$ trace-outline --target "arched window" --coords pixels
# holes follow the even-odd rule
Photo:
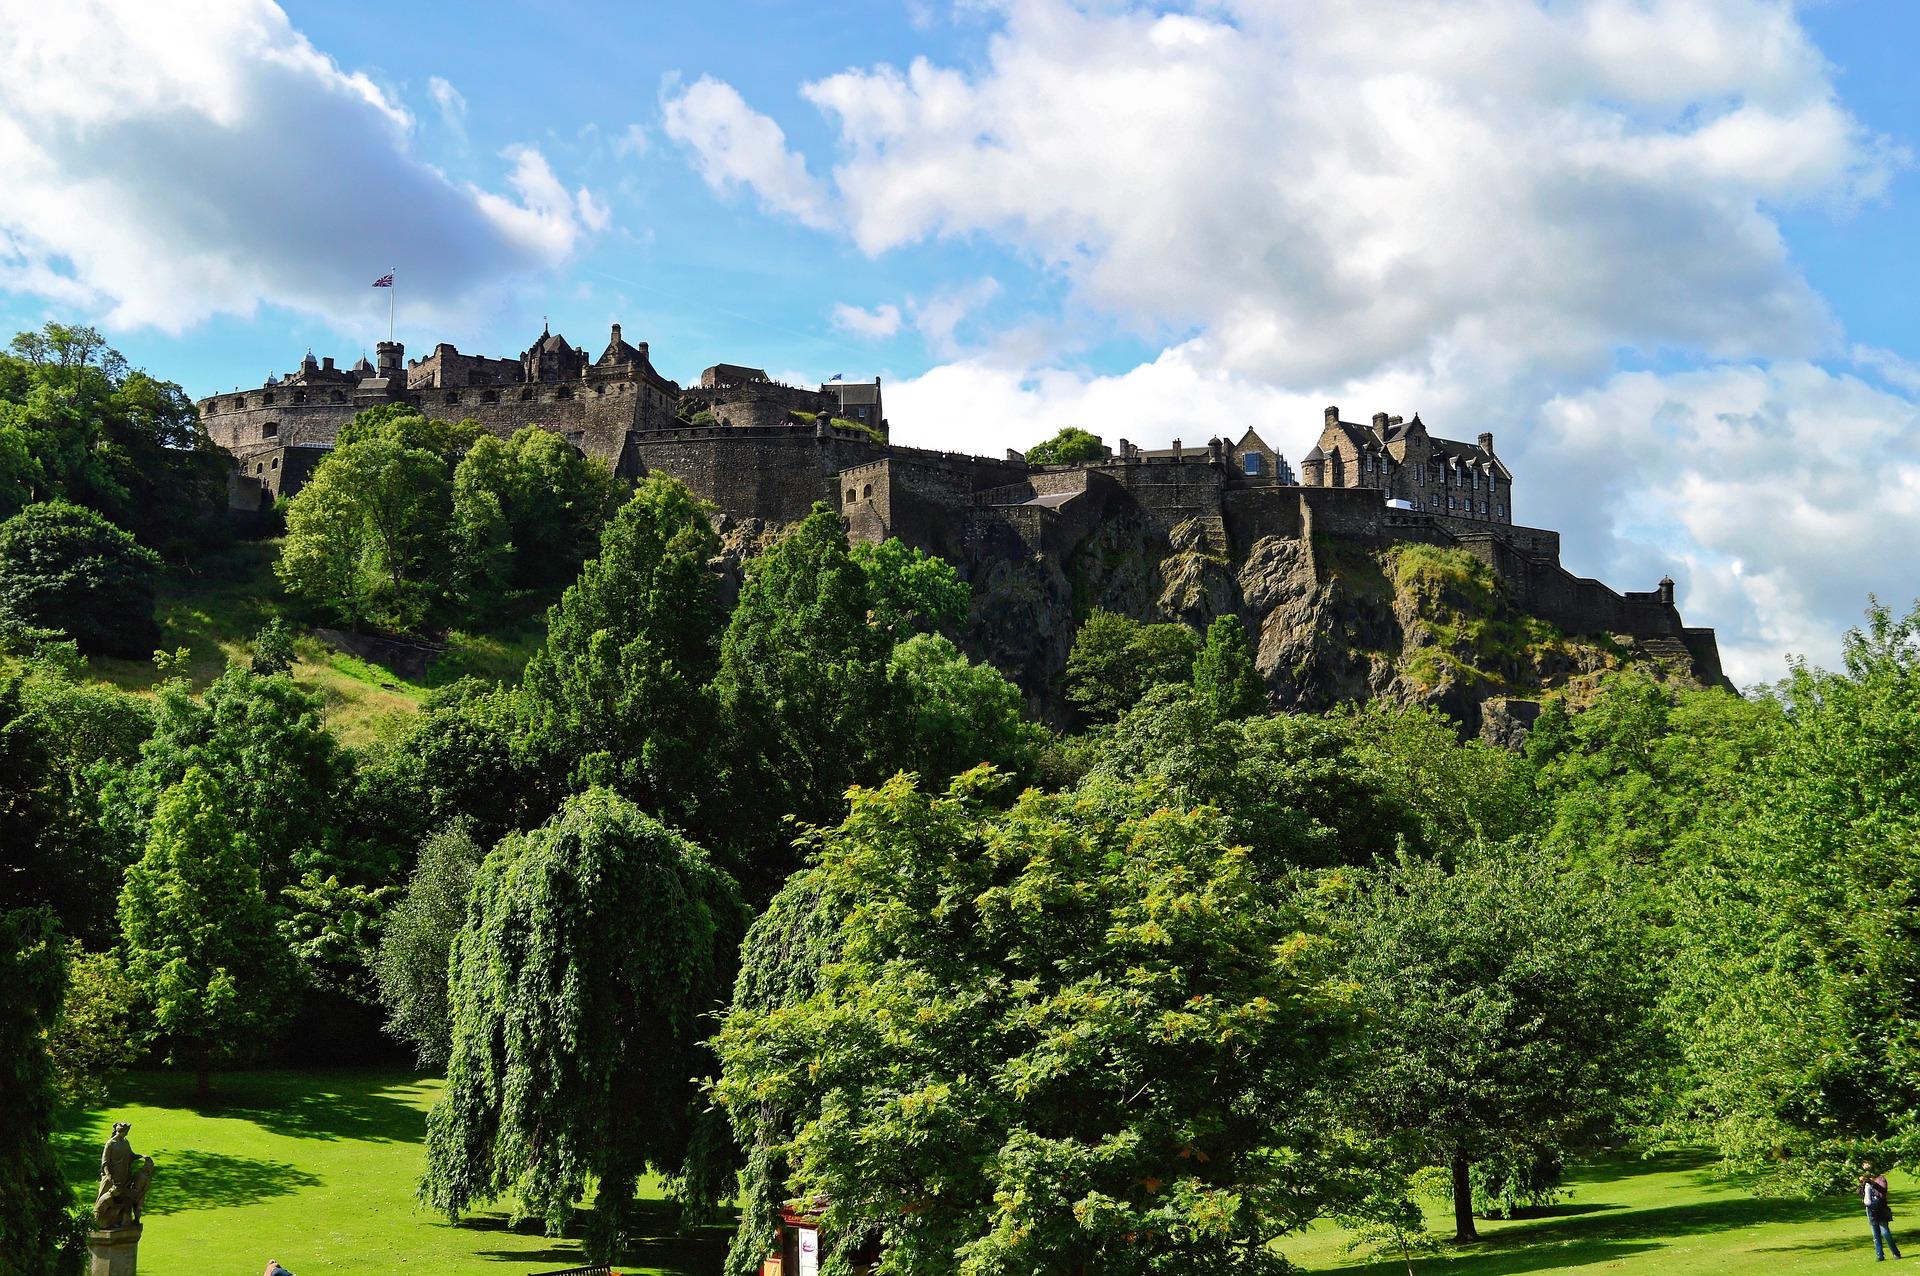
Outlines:
[[[845,496],[845,503],[850,504],[857,500],[856,490],[850,486],[846,491]]]
[[[869,484],[862,487],[862,499],[870,499],[872,495],[872,486]]]

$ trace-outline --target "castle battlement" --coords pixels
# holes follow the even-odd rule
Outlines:
[[[823,500],[841,512],[853,537],[873,542],[895,535],[972,573],[995,561],[1038,559],[1067,563],[1107,527],[1124,525],[1167,547],[1195,547],[1240,562],[1263,540],[1331,538],[1373,548],[1411,540],[1460,548],[1487,563],[1524,608],[1572,633],[1603,632],[1684,644],[1703,682],[1720,679],[1712,634],[1682,626],[1669,581],[1652,591],[1621,593],[1561,568],[1559,534],[1512,522],[1513,476],[1484,431],[1473,444],[1432,435],[1421,420],[1377,413],[1365,424],[1344,421],[1332,406],[1298,473],[1255,430],[1149,450],[1122,439],[1112,456],[1074,465],[1031,465],[1017,451],[998,458],[892,444],[877,382],[787,386],[746,365],[713,364],[686,390],[653,370],[647,344],[628,345],[617,325],[597,358],[548,330],[515,359],[465,355],[446,342],[403,366],[403,346],[381,342],[377,367],[362,359],[346,370],[308,354],[296,371],[252,389],[207,397],[198,403],[209,436],[235,456],[234,502],[244,507],[294,493],[357,411],[403,402],[437,418],[471,419],[503,437],[531,425],[560,434],[628,480],[656,472],[678,478],[730,522],[791,523]]]

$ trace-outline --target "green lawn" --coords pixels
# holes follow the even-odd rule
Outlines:
[[[140,1276],[256,1276],[268,1259],[277,1259],[299,1275],[417,1273],[435,1276],[510,1276],[576,1265],[582,1261],[577,1238],[554,1239],[508,1228],[504,1211],[481,1211],[457,1227],[416,1205],[412,1193],[423,1162],[424,1117],[441,1083],[402,1072],[343,1071],[216,1073],[214,1102],[196,1109],[190,1076],[140,1073],[118,1082],[108,1105],[64,1115],[59,1140],[70,1180],[89,1195],[97,1178],[99,1149],[113,1120],[131,1120],[134,1149],[157,1162],[139,1254]],[[718,1272],[731,1226],[705,1228],[690,1238],[673,1234],[671,1207],[656,1199],[647,1212],[651,1235],[626,1254],[621,1272],[703,1276]]]
[[[578,1243],[507,1228],[503,1212],[482,1212],[457,1227],[417,1207],[411,1196],[421,1164],[424,1115],[440,1084],[400,1072],[346,1071],[228,1073],[216,1077],[216,1100],[204,1110],[194,1108],[189,1077],[143,1073],[121,1081],[109,1105],[66,1115],[60,1139],[70,1178],[84,1190],[96,1179],[98,1150],[113,1119],[132,1120],[134,1147],[159,1163],[140,1258],[142,1276],[250,1276],[275,1257],[302,1276],[417,1272],[443,1276],[514,1276],[579,1263]],[[1589,1165],[1576,1175],[1568,1199],[1538,1219],[1482,1223],[1483,1243],[1415,1260],[1421,1276],[1482,1276],[1574,1272],[1691,1276],[1843,1272],[1873,1258],[1858,1202],[1842,1195],[1809,1203],[1756,1198],[1715,1176],[1702,1158],[1670,1155],[1647,1161],[1622,1157]],[[710,1276],[718,1272],[728,1227],[706,1228],[690,1238],[673,1234],[670,1208],[658,1201],[649,1207],[650,1235],[626,1256],[620,1271]],[[1303,1268],[1392,1276],[1406,1267],[1349,1256],[1339,1230],[1322,1226],[1281,1246]],[[1913,1180],[1895,1176],[1896,1228],[1905,1222]],[[1444,1207],[1435,1205],[1431,1222],[1442,1228]]]

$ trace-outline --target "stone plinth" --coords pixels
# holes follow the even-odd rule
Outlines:
[[[110,1230],[91,1230],[88,1234],[89,1263],[87,1276],[136,1276],[137,1246],[143,1231],[141,1224],[134,1224]]]

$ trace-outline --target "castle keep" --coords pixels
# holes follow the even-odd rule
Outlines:
[[[1066,466],[1032,466],[1016,451],[997,459],[893,444],[878,382],[789,387],[743,365],[716,364],[685,390],[653,369],[646,343],[629,344],[616,324],[598,356],[547,330],[515,359],[465,355],[443,342],[424,359],[406,360],[400,344],[380,342],[376,362],[343,369],[309,354],[296,371],[250,390],[212,396],[197,403],[208,434],[234,456],[233,504],[251,510],[298,489],[354,413],[404,402],[435,418],[470,419],[503,436],[530,425],[560,434],[628,480],[659,472],[679,479],[714,507],[721,531],[770,527],[799,520],[820,500],[838,508],[856,540],[896,537],[947,559],[976,581],[1012,563],[1070,564],[1109,553],[1117,538],[1235,564],[1275,538],[1312,549],[1323,538],[1374,549],[1409,540],[1463,549],[1490,566],[1520,607],[1571,634],[1616,634],[1684,662],[1701,682],[1723,683],[1713,632],[1682,625],[1668,580],[1652,591],[1620,593],[1560,566],[1558,533],[1512,522],[1513,477],[1485,432],[1472,444],[1430,435],[1421,419],[1375,414],[1367,426],[1345,421],[1329,406],[1318,440],[1295,471],[1256,431],[1149,451],[1122,439],[1108,458]]]

